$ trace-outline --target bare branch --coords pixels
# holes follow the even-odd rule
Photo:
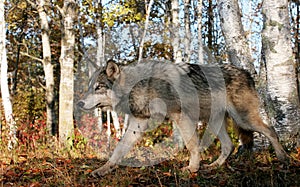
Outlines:
[[[32,2],[31,0],[27,0],[28,3],[35,9],[37,9],[37,7],[36,3]]]
[[[33,56],[27,53],[21,52],[20,53],[21,55],[26,56],[42,63],[43,63],[43,60],[39,58]]]
[[[65,14],[62,8],[61,9],[58,5],[54,6],[58,9],[62,16],[63,18],[65,15]]]
[[[151,0],[150,0],[147,10],[146,15],[146,19],[145,26],[143,34],[141,41],[141,43],[139,49],[138,63],[140,63],[140,62],[142,58],[143,49],[144,45],[144,41],[146,36],[146,33],[148,28],[150,16],[150,14],[153,2],[155,1]]]

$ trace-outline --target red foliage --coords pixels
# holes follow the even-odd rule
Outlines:
[[[46,125],[46,117],[41,118],[43,119],[37,119],[33,121],[29,122],[29,121],[22,123],[18,126],[17,132],[17,136],[20,145],[23,145],[29,148],[34,148],[37,146],[37,142],[40,141],[40,142],[44,142],[46,137],[47,132]]]
[[[88,143],[89,145],[98,147],[101,146],[102,142],[101,141],[101,133],[99,127],[98,128],[97,118],[92,116],[88,114],[84,114],[81,119],[78,127],[81,133],[84,137],[88,139]],[[75,136],[77,136],[76,134]]]

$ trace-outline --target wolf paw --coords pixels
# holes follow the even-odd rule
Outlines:
[[[182,170],[180,171],[192,173],[196,173],[198,170],[198,168],[194,168],[190,166],[187,166],[180,169]]]
[[[212,170],[217,168],[221,165],[217,162],[214,162],[210,164],[203,164],[201,168],[207,170]]]
[[[289,165],[292,159],[289,155],[284,152],[284,153],[278,155],[277,157],[280,162],[286,165]]]
[[[96,178],[99,177],[103,176],[109,173],[115,169],[116,169],[117,165],[110,162],[107,162],[106,164],[99,168],[95,170],[91,173],[92,176]]]

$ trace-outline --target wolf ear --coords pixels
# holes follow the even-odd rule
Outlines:
[[[120,73],[120,71],[119,67],[114,60],[109,60],[107,63],[106,72],[107,76],[111,79],[117,79]]]

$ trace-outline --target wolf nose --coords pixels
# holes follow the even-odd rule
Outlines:
[[[83,108],[83,106],[86,104],[82,101],[79,101],[77,104],[78,107]]]

